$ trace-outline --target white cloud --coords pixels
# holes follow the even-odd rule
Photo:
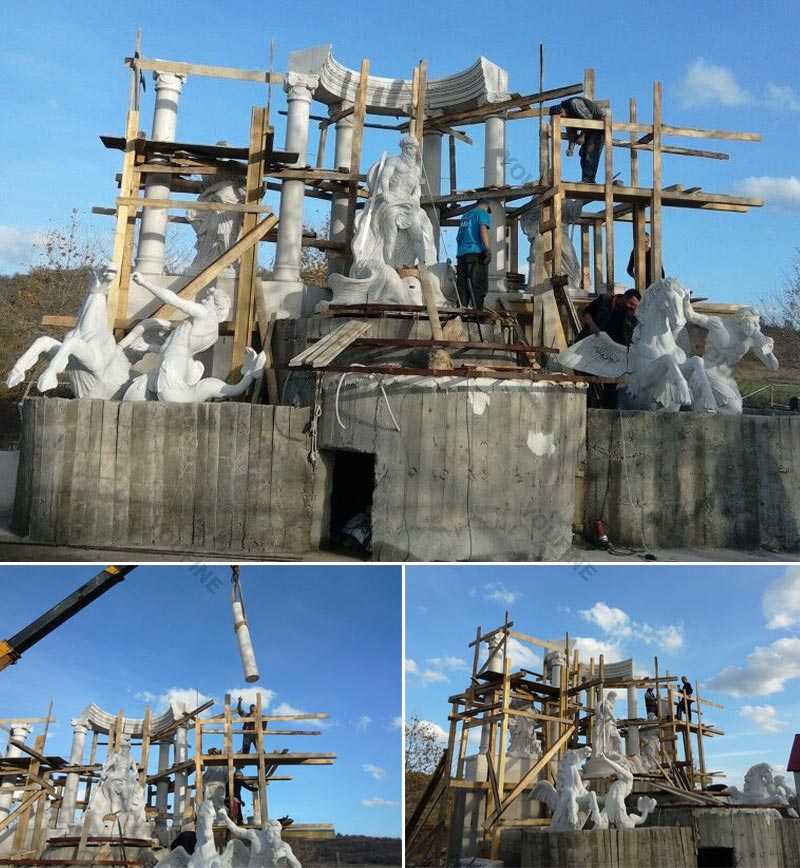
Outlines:
[[[372,718],[368,715],[361,715],[355,725],[356,731],[361,732],[366,732],[372,722]]]
[[[659,626],[653,626],[645,622],[639,622],[630,618],[626,612],[618,608],[609,606],[604,601],[597,601],[591,609],[580,611],[581,616],[587,621],[600,628],[604,633],[613,634],[613,638],[617,640],[634,636],[646,644],[658,644],[667,650],[674,651],[680,649],[684,643],[682,628],[672,624]]]
[[[447,744],[448,740],[448,734],[437,724],[429,720],[419,719],[414,722],[411,726],[416,728],[418,732],[424,736],[432,738],[437,742]]]
[[[510,591],[502,582],[491,582],[482,587],[482,595],[484,599],[488,601],[501,603],[504,605],[509,606],[522,597],[522,593]]]
[[[766,93],[766,102],[770,107],[781,110],[796,111],[800,111],[800,95],[789,85],[779,85],[772,83],[768,83]]]
[[[376,780],[380,780],[384,778],[386,773],[385,769],[382,768],[373,764],[362,764],[362,771],[372,776]]]
[[[786,723],[778,719],[777,712],[774,706],[770,705],[757,706],[749,705],[745,705],[740,710],[740,715],[753,721],[761,732],[767,734],[771,734],[779,732],[786,728]]]
[[[361,801],[361,805],[366,808],[395,807],[399,807],[399,802],[397,801],[387,800],[381,797],[374,797],[369,799],[365,799]]]
[[[744,666],[731,666],[724,669],[708,683],[707,688],[728,693],[735,696],[761,696],[782,692],[787,681],[800,677],[800,638],[782,638],[767,646],[757,646],[748,656]]]
[[[707,61],[699,57],[688,68],[679,86],[679,95],[685,106],[697,106],[713,103],[718,103],[725,106],[740,106],[754,101],[752,96],[738,84],[732,71],[727,68]]]
[[[415,674],[419,671],[417,663],[411,658],[406,658],[405,663],[405,670],[407,674]]]
[[[15,227],[7,226],[0,226],[0,267],[11,269],[29,266],[34,258],[35,246],[43,240],[43,233],[29,230],[21,230]]]
[[[391,728],[402,729],[404,724],[401,717],[398,716],[393,718],[391,724]]]
[[[230,694],[232,706],[236,707],[239,697],[242,697],[242,705],[245,711],[249,710],[249,705],[257,703],[257,696],[260,695],[262,704],[262,712],[269,708],[275,697],[275,692],[269,689],[258,687],[241,687],[237,688],[229,688],[227,692]]]
[[[469,668],[465,660],[458,657],[449,656],[441,658],[428,658],[426,662],[432,667],[437,669],[453,671],[464,670],[468,670]]]
[[[767,622],[768,629],[785,629],[800,624],[800,568],[790,568],[783,577],[771,583],[766,589],[762,597],[762,609]],[[799,186],[800,197],[800,181]]]
[[[155,694],[149,691],[141,691],[135,694],[135,698],[152,706],[155,713],[161,713],[172,707],[176,714],[182,714],[193,710],[213,698],[196,689],[173,687],[160,694]]]
[[[436,683],[443,683],[448,681],[448,676],[441,672],[430,668],[420,669],[417,663],[412,658],[407,658],[405,662],[405,670],[407,674],[425,685]]]
[[[766,176],[752,176],[744,179],[738,183],[737,190],[747,197],[763,198],[767,204],[791,209],[800,208],[800,178],[793,176],[786,177]]]
[[[586,620],[596,625],[605,632],[614,632],[624,636],[631,634],[630,617],[621,609],[610,606],[599,600],[590,610],[580,610],[581,616]]]
[[[624,653],[617,643],[598,640],[592,637],[576,637],[571,642],[572,648],[578,650],[582,660],[587,660],[590,658],[598,659],[602,653],[606,662],[612,662],[624,659]]]
[[[523,669],[541,672],[542,662],[541,656],[535,653],[531,647],[525,642],[521,642],[513,637],[509,637],[507,641],[507,652],[511,660],[512,670],[517,669]]]

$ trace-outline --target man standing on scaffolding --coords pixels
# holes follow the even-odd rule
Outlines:
[[[582,130],[574,127],[567,127],[568,144],[567,155],[572,157],[576,143],[581,142],[579,153],[581,163],[582,183],[595,183],[604,142],[604,131],[595,129]],[[554,114],[562,114],[572,119],[595,120],[604,120],[606,112],[595,102],[585,97],[576,96],[563,101],[560,105],[550,111]]]
[[[250,720],[243,723],[243,735],[241,749],[240,753],[249,754],[251,746],[256,748],[255,721]],[[252,703],[249,707],[249,713],[244,711],[242,703],[244,699],[240,696],[238,697],[237,712],[240,717],[254,717],[256,713],[256,705]],[[266,722],[262,722],[262,730],[266,730],[267,727]]]
[[[480,200],[476,206],[461,217],[457,238],[457,291],[462,304],[482,309],[488,289],[488,266],[491,259],[491,248],[489,232],[491,221],[488,201]]]

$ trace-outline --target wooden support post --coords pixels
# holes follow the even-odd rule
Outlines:
[[[33,780],[38,777],[40,768],[40,761],[34,758],[30,761],[25,788],[23,792],[22,805],[29,799],[28,803],[19,815],[13,842],[12,853],[21,850],[25,844],[30,817],[34,802],[39,796],[43,788]],[[34,750],[41,754],[45,748],[45,735],[38,735],[34,742]]]
[[[554,115],[552,119],[552,131],[551,140],[552,144],[551,155],[552,177],[551,183],[555,191],[551,202],[552,218],[550,223],[552,240],[551,244],[552,256],[552,276],[556,279],[561,273],[562,245],[562,209],[564,198],[562,186],[562,175],[561,160],[562,138],[561,115]]]
[[[612,125],[611,110],[610,106],[606,112],[604,124],[605,172],[604,194],[605,212],[604,220],[606,245],[606,290],[609,296],[614,295],[615,279],[614,238],[613,166]]]
[[[450,194],[456,193],[457,189],[457,173],[455,137],[449,134],[448,139],[449,171],[449,176]]]
[[[590,227],[586,225],[581,225],[580,229],[581,233],[581,288],[584,292],[588,292],[591,287],[590,243]]]
[[[635,288],[642,293],[646,288],[646,266],[645,257],[647,256],[645,236],[646,225],[646,210],[644,206],[634,204],[632,224],[634,265],[634,276]],[[630,174],[630,187],[638,188],[640,182],[639,169],[639,156],[637,150],[631,149],[630,158],[631,169]],[[629,119],[631,124],[637,124],[637,102],[633,96],[629,102]],[[631,129],[630,136],[632,144],[636,142],[637,133]]]
[[[661,162],[662,130],[662,83],[656,80],[653,87],[653,187],[651,207],[651,247],[650,251],[651,271],[653,281],[661,276],[662,260],[662,166]]]
[[[118,316],[126,317],[128,280],[130,272],[132,254],[133,232],[136,220],[136,208],[126,205],[118,205],[116,209],[116,222],[111,263],[116,272],[108,292],[107,304],[109,323],[112,328]],[[120,186],[120,196],[126,198],[138,196],[139,186],[139,174],[135,165],[135,147],[139,125],[139,112],[131,109],[126,117],[125,145]]]
[[[702,718],[702,702],[700,692],[700,684],[698,680],[695,683],[695,700],[697,724],[697,748],[699,767],[700,783],[702,789],[711,781],[707,779],[704,749],[704,738]]]
[[[416,81],[416,94],[412,97],[412,101],[414,116],[412,120],[411,129],[418,143],[420,158],[422,157],[422,153],[425,119],[427,84],[427,61],[421,60],[417,68]]]
[[[149,761],[149,756],[151,737],[152,714],[150,706],[146,704],[143,726],[141,751],[140,760],[139,785],[143,787],[145,786]]]
[[[593,270],[594,292],[599,295],[603,287],[603,228],[601,223],[596,223],[591,227],[592,235],[593,257]]]
[[[226,757],[227,775],[227,789],[229,804],[234,805],[235,789],[235,785],[234,781],[235,771],[233,756],[234,752],[233,735],[233,726],[230,694],[225,694],[224,709],[224,752]]]
[[[124,721],[125,717],[123,709],[120,709],[117,714],[115,721],[113,735],[113,739],[108,746],[108,752],[117,751],[120,749],[124,727]]]
[[[499,794],[499,800],[496,810],[501,808],[505,792],[506,746],[508,738],[508,730],[511,684],[510,680],[511,672],[511,658],[505,655],[502,688],[501,723],[499,745],[499,752],[497,772],[497,783]],[[491,850],[491,859],[498,859],[500,854],[501,835],[502,827],[495,826],[492,833]],[[508,637],[506,633],[504,641],[505,647]]]
[[[509,240],[509,254],[508,258],[509,264],[509,271],[515,273],[519,273],[519,226],[517,218],[510,218],[507,223],[507,236]]]
[[[326,147],[328,130],[330,125],[326,123],[321,123],[316,162],[316,168],[320,169],[324,168]]]
[[[255,730],[256,742],[256,748],[258,756],[258,787],[260,799],[260,828],[266,828],[268,816],[267,788],[264,749],[264,739],[262,715],[262,696],[260,690],[256,696]]]
[[[195,803],[198,808],[204,797],[203,774],[203,734],[201,721],[198,715],[194,720],[195,732],[195,742],[194,746],[195,754]]]
[[[363,141],[363,133],[366,110],[367,91],[370,62],[365,58],[361,62],[360,74],[353,111],[353,133],[350,166],[350,172],[356,175],[360,174],[361,156]],[[358,182],[352,182],[349,189],[348,207],[345,238],[346,248],[350,252],[354,231],[358,186]]]
[[[250,345],[253,328],[254,297],[256,289],[258,243],[241,254],[238,281],[236,310],[230,374],[231,379],[238,379],[246,347]],[[245,205],[259,205],[263,197],[263,179],[265,171],[266,125],[266,108],[254,105],[251,110],[251,118],[245,196]],[[259,220],[256,213],[245,213],[242,222],[242,235],[249,233]]]
[[[583,87],[584,95],[589,99],[594,99],[595,91],[595,70],[592,68],[586,68],[584,71],[584,83]]]

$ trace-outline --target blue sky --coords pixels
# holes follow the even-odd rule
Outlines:
[[[448,698],[466,685],[476,627],[480,624],[484,632],[501,625],[507,609],[518,631],[550,640],[562,639],[567,631],[585,660],[602,652],[608,662],[633,657],[636,670],[653,672],[653,656],[658,655],[660,669],[700,683],[702,695],[725,706],[724,710],[709,709],[706,720],[720,726],[727,735],[705,742],[708,769],[727,772],[727,781],[740,786],[743,773],[753,764],[766,761],[784,770],[798,721],[797,680],[800,676],[800,570],[796,567],[594,566],[583,572],[565,565],[526,567],[407,567],[407,641],[406,714],[447,728]],[[529,655],[519,660],[538,672],[540,661]]]
[[[396,567],[243,566],[242,580],[249,622],[262,677],[257,686],[265,688],[272,713],[329,712],[330,720],[300,725],[322,730],[321,736],[273,738],[276,750],[335,752],[339,757],[333,766],[287,767],[296,780],[272,784],[269,807],[274,817],[288,813],[298,822],[333,822],[340,833],[400,836],[401,775],[401,644],[400,570]],[[72,733],[69,721],[92,701],[115,714],[121,708],[128,716],[143,717],[146,697],[156,709],[172,691],[195,707],[208,695],[222,702],[226,691],[248,697],[232,629],[229,589],[230,573],[228,566],[211,566],[205,584],[189,566],[140,566],[127,579],[23,655],[21,661],[1,674],[0,716],[43,716],[52,697],[57,721],[48,740],[48,752],[69,756]],[[91,577],[96,568],[80,567],[0,567],[0,636],[7,638]],[[155,748],[150,762],[158,762]]]
[[[80,208],[86,232],[102,240],[110,231],[110,218],[90,217],[91,206],[113,204],[120,154],[103,150],[97,136],[122,133],[129,78],[121,59],[131,52],[137,26],[142,26],[144,55],[258,69],[268,65],[270,39],[275,40],[275,70],[285,70],[288,52],[330,41],[339,60],[356,68],[367,45],[375,74],[406,77],[420,57],[428,59],[431,78],[462,70],[482,54],[509,69],[510,90],[523,93],[538,90],[538,42],[545,44],[545,86],[580,82],[585,66],[597,68],[597,96],[610,99],[617,115],[627,110],[628,97],[637,96],[641,119],[649,116],[653,78],[664,82],[664,121],[680,125],[759,131],[765,136],[762,144],[690,140],[673,143],[730,152],[730,162],[665,157],[664,184],[702,185],[711,192],[766,191],[772,204],[748,215],[671,211],[665,218],[664,260],[668,271],[698,292],[719,301],[759,300],[785,282],[795,247],[800,188],[796,143],[800,127],[800,90],[796,61],[796,5],[787,1],[720,3],[698,0],[645,5],[611,0],[602,6],[582,0],[566,4],[426,2],[362,3],[298,2],[278,11],[249,0],[229,8],[208,0],[108,4],[99,0],[40,0],[35,4],[8,0],[0,36],[0,93],[4,110],[0,147],[0,271],[16,270],[30,261],[30,240],[50,225],[64,225],[72,208]],[[250,105],[264,99],[264,89],[258,85],[194,78],[187,83],[182,99],[178,131],[180,140],[246,142]],[[508,147],[514,162],[536,175],[535,119],[509,124]],[[482,183],[482,128],[474,126],[475,146],[459,145],[459,188]],[[395,134],[370,132],[364,145],[364,165],[398,142]],[[283,141],[283,92],[275,87],[272,101],[277,143]],[[629,244],[623,229],[617,231],[618,279],[623,279]],[[143,126],[149,129],[153,92],[150,82],[143,104]],[[307,220],[318,225],[324,218],[324,205],[308,208]],[[625,170],[625,161],[615,148],[615,167]],[[565,163],[573,177],[579,171],[576,159]],[[308,157],[311,161],[317,144],[313,128]],[[191,240],[177,235],[176,247],[185,249]]]

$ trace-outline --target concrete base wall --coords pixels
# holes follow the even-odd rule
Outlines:
[[[592,538],[594,521],[601,517],[606,523],[609,536],[615,543],[641,547],[644,539],[653,548],[721,548],[752,549],[762,547],[778,551],[800,551],[800,417],[702,415],[684,412],[674,414],[588,410],[586,488],[584,515],[585,532]]]
[[[194,552],[258,554],[300,553],[318,548],[324,519],[322,502],[327,470],[320,461],[315,474],[307,460],[309,409],[252,405],[248,403],[186,404],[135,403],[37,398],[24,403],[20,460],[14,512],[14,531],[37,542],[98,547],[160,549]]]
[[[468,390],[458,378],[383,378],[388,402],[401,431],[397,431],[377,380],[349,374],[335,398],[341,377],[333,374],[324,376],[322,416],[319,421],[320,449],[362,451],[375,455],[375,488],[372,507],[373,558],[381,560],[546,560],[560,557],[571,547],[576,465],[583,446],[586,398],[584,386],[489,380],[472,381]]]
[[[689,828],[681,827],[665,828],[638,828],[632,831],[598,830],[571,832],[551,832],[547,830],[524,830],[522,834],[522,865],[526,868],[595,868],[641,868],[646,865],[661,868],[694,868],[697,864],[692,833]]]

